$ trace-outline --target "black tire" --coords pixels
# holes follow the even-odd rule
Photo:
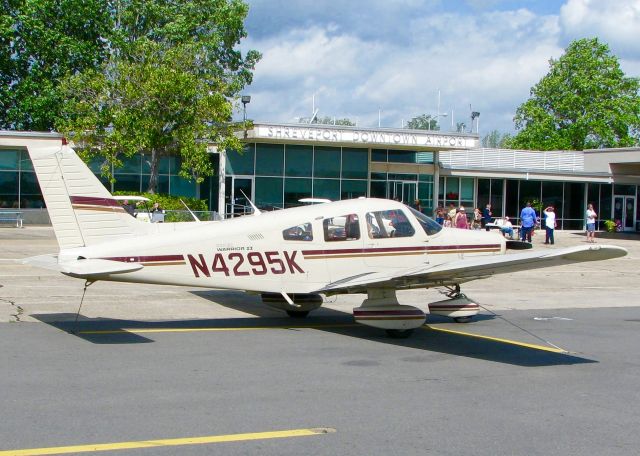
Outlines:
[[[412,334],[414,330],[412,329],[401,330],[395,329],[387,329],[386,332],[387,336],[391,338],[398,339],[403,339],[407,338]]]
[[[287,310],[286,312],[289,317],[294,318],[303,318],[307,317],[310,311],[301,311]]]
[[[469,323],[472,319],[474,317],[470,316],[467,316],[463,317],[455,317],[454,320],[457,323]]]

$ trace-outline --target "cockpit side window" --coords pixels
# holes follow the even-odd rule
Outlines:
[[[436,234],[442,230],[442,226],[434,220],[420,212],[412,208],[408,207],[408,208],[416,218],[421,226],[424,230],[426,234],[430,236]]]
[[[360,228],[358,214],[349,214],[347,215],[334,217],[323,220],[324,239],[328,242],[354,240],[360,239]]]
[[[307,222],[286,229],[282,232],[284,240],[295,241],[313,241],[312,223]]]
[[[404,212],[398,209],[370,212],[366,213],[367,229],[369,238],[374,239],[394,237],[410,237],[414,235],[415,231]]]

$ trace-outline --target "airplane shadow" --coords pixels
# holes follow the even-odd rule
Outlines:
[[[144,331],[175,331],[193,329],[210,330],[236,328],[311,328],[346,337],[353,337],[374,342],[457,356],[528,367],[594,363],[598,361],[567,354],[556,353],[500,341],[475,337],[468,335],[438,331],[427,326],[417,329],[408,339],[394,339],[387,337],[384,331],[354,323],[352,315],[335,309],[321,308],[313,311],[308,318],[295,319],[284,316],[282,312],[265,306],[258,297],[235,291],[190,291],[198,296],[228,308],[257,316],[262,318],[243,317],[216,319],[200,319],[161,321],[142,321],[118,319],[81,317],[74,324],[75,314],[38,314],[33,317],[60,330],[67,332],[93,344],[127,344],[150,343],[154,341],[146,336]],[[451,322],[449,318],[432,315],[428,317],[428,325]],[[473,332],[473,325],[456,325],[456,330],[460,327],[460,332]],[[473,318],[478,321],[495,319],[492,315],[481,314]]]

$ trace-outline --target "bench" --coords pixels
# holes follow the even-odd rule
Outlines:
[[[23,228],[23,213],[19,211],[0,211],[0,223],[8,222],[15,223],[17,227]]]

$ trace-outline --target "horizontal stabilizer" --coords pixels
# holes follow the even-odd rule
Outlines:
[[[129,263],[100,259],[81,259],[77,260],[67,261],[60,263],[60,271],[64,274],[74,277],[90,279],[105,275],[132,272],[142,269],[144,266],[139,263]]]

